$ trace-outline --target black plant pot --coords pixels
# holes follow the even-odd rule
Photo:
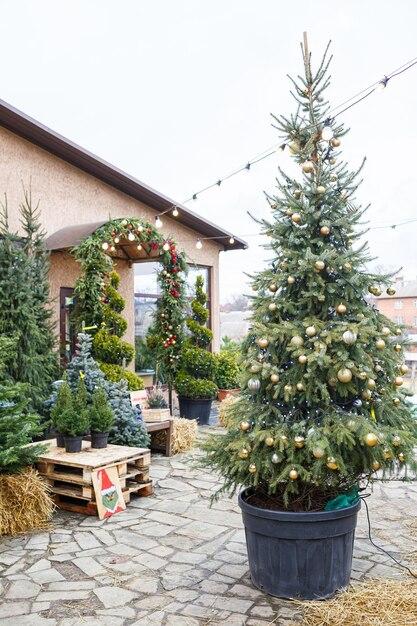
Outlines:
[[[178,397],[179,403],[180,417],[197,420],[198,424],[203,425],[208,425],[211,409],[212,399],[193,399],[181,396]]]
[[[65,436],[65,451],[68,453],[76,453],[81,451],[82,447],[82,436]]]
[[[246,489],[239,494],[238,502],[242,512],[252,582],[259,589],[273,596],[308,600],[328,598],[338,590],[348,586],[350,578],[354,538],[358,512],[360,508],[360,501],[354,505],[346,508],[332,511],[308,512],[296,513],[263,509],[249,504],[246,500],[252,490]]]
[[[65,447],[65,436],[61,433],[57,431],[56,434],[56,445],[61,448]]]
[[[94,448],[106,448],[108,444],[108,442],[109,432],[93,432],[92,430],[91,435],[91,447]]]

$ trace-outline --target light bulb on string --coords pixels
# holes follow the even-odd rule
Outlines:
[[[174,207],[173,212],[172,210],[172,214],[174,217],[178,217],[179,213],[178,209],[176,208],[178,207]]]
[[[160,229],[163,225],[163,223],[159,216],[158,215],[155,219],[155,224],[156,228]]]
[[[235,240],[233,236],[232,235],[229,239],[229,242],[232,246],[235,242]]]
[[[389,80],[387,76],[383,76],[385,77],[378,83],[378,85],[374,88],[379,91],[384,91],[388,83],[388,79]]]
[[[109,248],[109,244],[107,242],[103,242],[102,244],[102,248],[103,250],[107,250]]]
[[[138,251],[142,250],[142,245],[139,243],[137,246],[137,250],[140,250]]]
[[[333,137],[333,131],[330,125],[325,125],[322,130],[321,133],[321,139],[324,141],[330,141]]]
[[[196,248],[198,249],[202,249],[203,245],[201,239],[198,239],[196,243]]]
[[[128,240],[130,241],[134,241],[135,239],[135,235],[131,232],[129,232],[128,236]]]
[[[165,242],[163,245],[163,250],[165,251],[169,251],[170,247],[168,242]]]

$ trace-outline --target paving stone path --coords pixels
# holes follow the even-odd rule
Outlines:
[[[159,456],[153,457],[151,473],[156,483],[155,497],[133,499],[126,512],[104,521],[62,511],[55,513],[52,531],[0,540],[0,625],[5,626],[198,626],[202,625],[257,626],[298,624],[301,610],[290,602],[266,596],[252,586],[249,578],[244,534],[236,499],[222,498],[209,509],[209,497],[218,486],[216,477],[192,466],[196,451],[169,459]],[[411,538],[409,524],[417,524],[417,486],[391,483],[377,485],[369,501],[375,540],[398,557],[412,559],[417,555],[416,540]],[[369,577],[398,577],[404,574],[384,555],[377,552],[367,539],[366,515],[362,508],[357,534],[352,577],[357,580]]]

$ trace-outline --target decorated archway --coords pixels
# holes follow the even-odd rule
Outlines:
[[[155,318],[152,328],[152,340],[157,359],[168,381],[172,383],[178,364],[182,337],[185,301],[185,283],[184,274],[187,269],[184,252],[178,250],[173,239],[165,237],[149,222],[136,218],[125,218],[111,220],[98,227],[71,251],[81,267],[81,273],[75,285],[75,292],[77,303],[76,318],[80,326],[82,321],[85,328],[95,332],[103,326],[103,312],[106,302],[106,291],[115,260],[135,261],[146,259],[160,260],[161,268],[158,274],[158,282],[161,288],[161,296],[158,300]]]

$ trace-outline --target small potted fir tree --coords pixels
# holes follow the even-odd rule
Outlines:
[[[87,406],[87,394],[84,382],[81,378],[78,384],[76,393],[72,394],[67,381],[63,382],[58,391],[58,397],[63,395],[68,396],[67,386],[70,391],[70,398],[66,402],[66,406],[62,412],[56,416],[56,422],[59,432],[63,434],[65,447],[66,452],[73,453],[80,452],[82,447],[82,442],[83,436],[87,433],[89,426],[89,410]]]
[[[50,412],[51,420],[51,425],[56,434],[56,443],[57,447],[65,447],[64,434],[60,432],[58,424],[59,422],[59,416],[72,406],[72,392],[67,382],[65,381],[59,381],[59,385],[57,395],[56,402],[53,406]],[[58,386],[58,382],[53,384]]]
[[[227,397],[236,393],[239,391],[239,367],[236,356],[232,353],[225,351],[220,351],[220,353],[216,354],[215,367],[215,381],[218,387],[218,400],[222,401]]]
[[[108,403],[105,391],[103,388],[98,388],[93,392],[92,399],[92,403],[90,409],[91,448],[106,448],[108,444],[108,439],[109,433],[114,423],[114,414]]]
[[[212,402],[217,393],[217,387],[214,382],[215,356],[209,350],[209,346],[212,340],[212,331],[206,326],[209,312],[206,306],[207,298],[203,288],[204,283],[202,275],[197,275],[195,287],[195,296],[191,304],[192,314],[186,321],[191,336],[185,341],[180,360],[180,367],[175,382],[175,387],[178,395],[180,412],[181,417],[192,419],[197,419],[200,424],[208,424]]]
[[[292,83],[299,104],[296,115],[275,118],[300,172],[294,179],[283,174],[278,181],[279,193],[270,199],[272,219],[262,221],[264,234],[270,237],[273,254],[270,265],[253,276],[252,326],[244,345],[244,384],[241,394],[228,412],[228,432],[206,442],[206,464],[224,475],[223,491],[244,487],[239,496],[244,524],[252,583],[273,596],[308,599],[328,597],[349,584],[360,488],[370,482],[380,468],[385,475],[415,467],[416,423],[404,394],[399,391],[408,368],[403,361],[401,330],[368,303],[366,293],[379,294],[383,285],[391,296],[390,276],[371,273],[367,267],[368,256],[363,245],[351,246],[361,235],[355,229],[364,212],[354,199],[358,172],[349,172],[338,148],[346,132],[340,122],[328,118],[329,106],[323,95],[328,83],[326,54],[316,73],[311,70],[309,53],[304,49],[305,76]]]

